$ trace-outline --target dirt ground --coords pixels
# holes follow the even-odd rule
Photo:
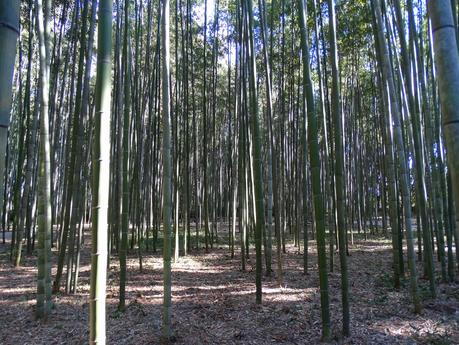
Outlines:
[[[255,267],[253,254],[245,272],[240,271],[239,251],[232,260],[227,248],[219,247],[206,254],[204,250],[197,251],[173,264],[173,314],[172,321],[176,344],[320,344],[321,329],[320,302],[315,242],[311,241],[309,273],[304,275],[302,269],[302,255],[292,246],[288,246],[284,261],[284,285],[279,287],[275,274],[263,280],[263,305],[255,305]],[[335,254],[335,271],[329,274],[330,304],[333,337],[331,343],[348,344],[459,344],[459,281],[447,284],[438,283],[438,299],[428,299],[427,281],[421,277],[420,285],[424,308],[420,316],[413,313],[406,278],[400,291],[393,290],[391,280],[391,255],[389,242],[381,238],[373,238],[367,241],[356,241],[348,257],[351,306],[351,336],[345,339],[341,338],[341,316],[339,260]],[[47,322],[34,319],[36,280],[36,258],[25,256],[22,267],[15,269],[8,261],[9,243],[0,245],[0,323],[2,327],[0,343],[5,345],[46,344],[86,344],[88,340],[89,249],[86,244],[82,257],[80,283],[76,295],[59,294],[54,296],[55,308]],[[158,344],[160,337],[162,294],[162,263],[160,254],[144,256],[143,272],[139,271],[138,259],[133,253],[128,262],[127,308],[124,313],[117,312],[118,292],[118,260],[115,256],[110,263],[107,292],[107,340],[109,344]]]

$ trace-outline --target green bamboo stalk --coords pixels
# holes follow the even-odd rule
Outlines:
[[[343,140],[343,123],[340,100],[339,71],[336,32],[336,18],[334,0],[328,0],[329,16],[329,36],[331,51],[332,83],[332,95],[331,99],[334,124],[335,152],[335,174],[337,221],[337,228],[339,240],[339,250],[341,274],[342,309],[343,317],[343,332],[344,336],[349,336],[350,330],[349,291],[346,246],[345,203],[344,149]]]
[[[92,159],[92,192],[93,196],[92,203],[92,241],[91,264],[90,295],[90,344],[105,344],[106,337],[105,324],[106,314],[105,310],[107,261],[107,239],[108,205],[110,166],[110,118],[111,82],[111,75],[112,25],[112,0],[100,0],[98,16],[98,50],[97,57],[94,132]]]
[[[163,250],[163,278],[164,282],[162,328],[162,335],[163,341],[168,342],[171,336],[171,246],[172,188],[171,146],[171,116],[170,105],[171,101],[170,92],[170,36],[169,32],[170,24],[170,5],[169,0],[163,0],[163,10],[161,26],[162,46],[162,128],[163,132],[162,136],[163,164],[163,229],[164,233]]]
[[[130,86],[131,80],[131,61],[128,47],[129,43],[129,36],[130,32],[129,27],[129,0],[125,0],[125,6],[124,10],[125,14],[125,24],[123,47],[124,71],[125,78],[124,81],[124,105],[122,145],[123,152],[122,165],[122,208],[121,231],[121,243],[119,255],[120,263],[120,279],[119,302],[118,309],[124,312],[125,306],[126,267],[126,262],[128,242],[129,218],[129,160],[129,118],[131,110],[131,90]]]
[[[321,187],[320,166],[317,117],[315,108],[313,90],[310,72],[309,60],[309,52],[307,28],[307,10],[303,0],[299,0],[299,18],[301,30],[301,40],[303,71],[303,86],[306,93],[308,129],[308,138],[310,162],[314,211],[314,218],[317,236],[317,244],[319,267],[319,277],[321,301],[322,325],[322,337],[325,342],[330,338],[330,315],[329,304],[328,281],[325,242],[325,230],[323,200],[323,196]]]
[[[4,185],[5,165],[5,161],[7,146],[8,129],[10,121],[10,115],[12,100],[12,87],[14,66],[16,57],[16,46],[19,35],[19,20],[20,0],[2,0],[0,3],[0,47],[2,47],[0,50],[0,188],[3,192]],[[4,199],[4,195],[1,191],[0,209],[3,209]]]
[[[456,32],[456,28],[452,13],[451,4],[450,0],[437,0],[428,2],[429,8],[429,15],[432,23],[433,41],[433,45],[435,56],[435,65],[437,73],[439,91],[441,102],[441,106],[443,117],[442,125],[447,151],[448,170],[451,177],[452,193],[455,206],[455,220],[456,226],[451,228],[459,229],[459,99],[457,96],[459,89],[459,59]]]
[[[251,122],[253,169],[253,179],[255,206],[255,238],[256,260],[256,302],[261,305],[262,301],[262,250],[261,246],[262,240],[262,236],[265,226],[264,201],[262,163],[261,141],[262,135],[260,125],[258,103],[258,92],[256,83],[257,79],[254,35],[253,30],[254,28],[253,19],[254,21],[252,0],[246,0],[246,5],[248,20],[248,33],[246,36],[246,42],[249,53],[249,78],[250,100]]]
[[[372,0],[374,9],[377,28],[380,56],[382,64],[381,69],[383,77],[384,83],[388,85],[388,93],[390,101],[390,110],[386,109],[387,122],[394,134],[395,147],[397,152],[398,162],[398,167],[400,175],[400,186],[402,198],[404,215],[403,215],[406,234],[408,255],[408,263],[410,271],[410,284],[415,313],[419,313],[422,308],[418,289],[417,274],[413,240],[411,218],[412,218],[407,159],[405,152],[404,143],[401,126],[401,122],[400,109],[394,83],[392,69],[389,59],[389,53],[385,41],[384,35],[381,8],[379,0]]]
[[[38,190],[39,194],[38,201],[38,273],[37,296],[37,304],[36,315],[40,318],[47,318],[51,309],[51,229],[52,225],[51,218],[51,199],[50,149],[49,132],[49,119],[48,115],[49,105],[49,44],[48,40],[49,36],[49,25],[48,20],[50,5],[50,0],[37,0],[37,20],[39,44],[40,65],[41,101],[40,132],[40,157],[39,161]]]
[[[410,72],[410,63],[407,46],[405,38],[405,28],[402,16],[399,2],[395,2],[395,7],[397,18],[398,31],[400,38],[402,61],[401,68],[403,73],[405,85],[405,90],[407,94],[413,134],[415,152],[414,163],[416,170],[417,204],[419,211],[421,220],[421,224],[418,223],[418,228],[422,223],[422,232],[423,236],[426,267],[429,278],[431,294],[434,298],[436,294],[435,281],[435,275],[433,261],[432,245],[430,239],[430,229],[427,216],[427,193],[425,177],[425,171],[424,156],[422,150],[420,123],[419,119],[420,115],[418,109],[412,90],[412,81]],[[412,1],[408,0],[409,24],[410,41],[417,40],[415,27]],[[413,49],[413,44],[411,43],[411,49]]]

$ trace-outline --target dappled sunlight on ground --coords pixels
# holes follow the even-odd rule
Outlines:
[[[284,286],[279,286],[275,271],[271,277],[263,277],[263,306],[255,305],[255,265],[253,252],[247,263],[247,272],[240,271],[240,252],[232,260],[228,248],[215,249],[209,253],[192,251],[191,255],[172,264],[172,321],[177,344],[312,344],[319,343],[321,334],[320,299],[315,242],[311,241],[308,275],[303,274],[301,253],[289,244],[284,260]],[[413,315],[406,279],[400,292],[392,288],[390,242],[371,237],[367,242],[357,241],[351,246],[349,257],[352,337],[343,341],[350,344],[425,344],[446,340],[445,344],[454,344],[459,337],[459,284],[440,285],[438,300],[424,299],[424,309],[421,315]],[[0,344],[84,344],[88,340],[89,248],[85,247],[81,260],[80,283],[76,295],[57,294],[54,298],[55,308],[47,322],[34,320],[36,281],[35,257],[24,257],[24,266],[16,270],[7,260],[7,247],[0,245],[0,304],[2,308],[0,322],[6,326],[0,336]],[[133,252],[127,261],[128,270],[126,292],[126,312],[117,312],[119,275],[118,257],[112,257],[107,281],[107,337],[110,344],[158,344],[161,324],[162,290],[162,261],[160,254],[143,256],[143,269],[140,273],[138,257]],[[334,272],[329,273],[330,307],[332,322],[333,342],[341,343],[341,316],[339,258],[335,255]],[[428,282],[420,278],[421,291],[425,290]]]
[[[386,320],[378,321],[373,324],[370,328],[380,332],[386,332],[390,335],[396,336],[403,336],[407,334],[411,335],[415,341],[421,341],[434,343],[436,340],[438,344],[442,340],[446,343],[458,342],[459,338],[453,339],[448,326],[442,319],[434,320],[422,316],[409,320],[402,320],[396,317],[392,317]]]

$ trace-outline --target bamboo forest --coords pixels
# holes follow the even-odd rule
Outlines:
[[[303,344],[459,344],[459,2],[455,0],[0,0],[0,308],[0,344]]]

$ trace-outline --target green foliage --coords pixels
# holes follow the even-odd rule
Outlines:
[[[340,55],[344,57],[361,57],[356,53],[362,50],[371,54],[373,54],[373,41],[371,23],[369,19],[371,16],[370,8],[367,0],[355,0],[351,1],[340,1],[336,10],[338,18],[337,36]]]

